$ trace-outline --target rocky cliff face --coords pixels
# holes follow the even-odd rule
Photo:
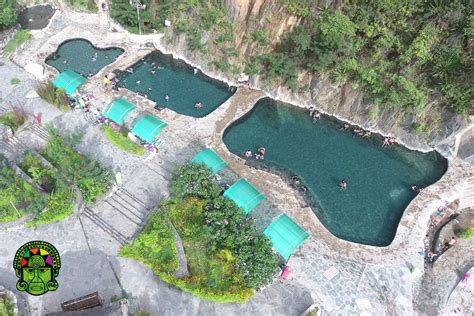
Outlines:
[[[251,77],[252,85],[264,91],[273,98],[300,106],[315,105],[324,112],[353,123],[383,134],[396,136],[399,141],[412,148],[425,151],[435,147],[446,156],[450,156],[455,142],[454,135],[465,128],[469,124],[467,119],[438,106],[439,100],[435,99],[430,101],[418,118],[423,117],[427,119],[431,130],[430,134],[418,135],[412,134],[411,127],[414,117],[392,109],[378,108],[365,101],[361,92],[352,88],[350,84],[335,85],[322,76],[301,72],[299,76],[299,83],[301,87],[306,87],[295,93],[285,87],[276,83],[267,82],[262,76],[256,75]],[[189,49],[184,35],[175,35],[172,29],[168,30],[165,36],[168,49],[175,54],[198,66],[208,73],[218,78],[235,83],[238,75],[223,72],[218,70],[212,65],[212,61],[225,59],[229,64],[240,66],[243,70],[244,61],[252,54],[263,53],[277,43],[284,34],[292,30],[295,25],[308,22],[291,13],[276,0],[224,0],[223,4],[227,14],[234,25],[234,31],[235,39],[229,47],[235,48],[238,52],[237,56],[225,56],[221,48],[217,47],[212,40],[212,34],[204,34],[203,39],[208,48],[208,53],[204,54]],[[264,31],[272,45],[265,48],[260,47],[258,43],[249,40],[249,35],[258,30]],[[315,0],[314,6],[337,5],[337,1],[323,1]]]

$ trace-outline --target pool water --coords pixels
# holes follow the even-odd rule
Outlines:
[[[382,148],[382,137],[374,135],[370,138],[355,137],[352,132],[340,130],[341,123],[324,116],[314,124],[307,111],[279,103],[269,99],[260,100],[251,112],[236,122],[225,131],[224,142],[230,151],[242,157],[244,152],[249,149],[255,152],[261,145],[266,148],[264,164],[282,170],[288,175],[298,175],[309,190],[306,194],[316,215],[332,234],[344,240],[376,246],[388,246],[395,236],[397,227],[404,210],[416,194],[410,190],[412,183],[425,188],[439,179],[447,169],[447,161],[436,152],[424,153],[413,151],[401,146],[395,145],[389,148]],[[339,183],[343,178],[348,182],[347,190],[340,190]]]
[[[88,40],[82,39],[72,39],[64,42],[58,47],[57,51],[46,58],[45,63],[55,68],[60,72],[67,70],[72,70],[86,77],[90,74],[93,75],[97,74],[101,69],[115,61],[120,55],[124,53],[123,49],[115,47],[101,49],[94,46]]]
[[[129,68],[134,72],[131,73],[126,71],[120,72],[118,86],[123,87],[135,92],[140,93],[156,103],[157,107],[168,108],[178,113],[195,117],[203,117],[212,112],[229,98],[233,93],[234,87],[230,87],[223,83],[213,79],[198,71],[195,75],[193,67],[181,60],[173,59],[171,55],[165,55],[158,51],[151,53]],[[199,110],[194,107],[197,102],[201,102],[202,106]],[[156,70],[152,74],[152,68]],[[166,101],[166,96],[170,97]]]

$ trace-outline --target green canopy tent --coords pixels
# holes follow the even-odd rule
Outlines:
[[[168,125],[159,119],[149,114],[146,114],[136,122],[134,126],[131,131],[134,134],[141,139],[147,142],[147,143],[151,143],[160,132],[163,129]]]
[[[136,108],[136,106],[122,98],[120,98],[113,101],[113,102],[108,105],[103,114],[105,117],[113,121],[119,125],[122,125],[127,115]]]
[[[87,79],[83,77],[75,72],[71,70],[66,70],[58,75],[53,82],[53,85],[57,88],[63,89],[65,90],[67,95],[72,95],[86,80]]]
[[[267,236],[271,241],[274,249],[283,257],[287,260],[295,249],[310,235],[305,231],[297,224],[290,218],[286,215],[282,214],[264,230],[264,235]]]
[[[241,179],[236,182],[228,189],[224,192],[224,196],[225,196],[234,201],[237,205],[243,209],[246,215],[254,208],[266,198],[244,179]]]
[[[215,173],[219,172],[219,171],[227,166],[227,163],[219,156],[213,151],[211,149],[207,148],[196,155],[192,160],[192,162],[205,165]]]

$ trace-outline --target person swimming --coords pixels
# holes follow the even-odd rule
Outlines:
[[[343,190],[347,189],[347,183],[344,179],[340,181],[339,185],[341,190]]]
[[[194,68],[194,74],[195,76],[198,72],[198,69],[196,68]]]
[[[249,150],[247,150],[244,154],[245,157],[248,158],[252,157],[252,152]]]
[[[292,182],[294,185],[298,185],[300,182],[300,180],[298,176],[294,175],[292,178]]]
[[[63,63],[63,64],[67,64],[68,62],[68,60],[64,60]]]
[[[151,73],[153,76],[156,72],[156,70],[154,69],[153,70],[152,68]]]
[[[137,85],[140,85],[141,83],[140,79],[139,81],[138,79],[136,82]]]
[[[197,109],[199,109],[203,107],[203,104],[199,101],[195,103],[194,107]]]
[[[152,91],[152,87],[148,87],[147,89],[149,92]]]
[[[165,95],[165,100],[168,101],[169,101],[170,97],[169,95]]]

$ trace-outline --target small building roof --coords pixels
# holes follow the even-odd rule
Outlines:
[[[286,214],[282,214],[264,230],[264,235],[271,239],[271,241],[274,249],[283,257],[287,260],[295,249],[310,235],[304,230],[290,218]]]
[[[62,72],[57,76],[53,82],[53,85],[57,88],[63,89],[65,90],[67,95],[72,95],[86,80],[87,79],[83,77],[75,72],[71,70],[67,70]]]
[[[168,125],[156,117],[150,114],[146,114],[136,122],[134,126],[131,131],[134,134],[141,139],[149,143],[151,143],[160,132],[163,129]]]
[[[208,148],[207,148],[196,155],[192,160],[192,162],[205,165],[215,173],[219,172],[222,169],[227,166],[227,162],[226,162],[212,150]]]
[[[245,214],[247,214],[260,203],[265,199],[264,195],[258,191],[249,183],[245,179],[241,179],[236,182],[228,189],[224,192],[224,196],[225,196],[234,201],[237,205],[243,209]]]
[[[137,107],[123,98],[120,98],[113,101],[113,102],[108,105],[104,112],[104,116],[113,121],[119,125],[122,125],[127,115]]]

